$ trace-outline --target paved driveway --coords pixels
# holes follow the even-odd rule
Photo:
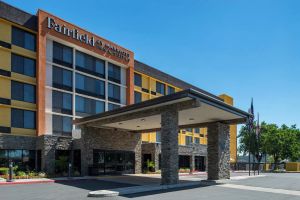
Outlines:
[[[173,190],[166,190],[158,192],[150,192],[111,198],[103,198],[105,199],[109,199],[126,200],[124,199],[151,200],[157,199],[164,200],[182,200],[180,199],[193,200],[205,199],[214,200],[254,200],[258,199],[269,200],[283,200],[287,199],[292,200],[300,199],[300,173],[296,174],[267,174],[263,177],[252,178],[248,179],[232,180],[228,182],[229,184],[214,186],[200,186]],[[125,177],[104,177],[106,180],[90,180],[64,181],[57,183],[36,184],[22,185],[14,185],[0,186],[0,200],[84,200],[92,200],[95,198],[88,198],[87,195],[89,191],[104,189],[111,189],[123,187],[128,187],[145,183],[155,184],[159,183],[159,177],[148,177],[144,178],[139,176],[135,177],[123,176]],[[188,176],[180,177],[186,181],[195,181],[206,178],[202,175]]]

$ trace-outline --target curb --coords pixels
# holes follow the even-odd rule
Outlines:
[[[110,197],[124,195],[128,195],[133,194],[147,192],[164,190],[171,189],[188,187],[192,186],[196,186],[207,185],[200,182],[194,182],[192,183],[185,183],[170,185],[153,185],[137,186],[122,188],[118,188],[111,190],[103,190],[93,191],[89,192],[87,196],[90,197],[99,197],[97,198]]]
[[[0,182],[0,186],[3,185],[11,185],[26,184],[34,184],[49,183],[53,183],[56,181],[52,180],[38,180],[36,181],[22,181],[6,182]]]

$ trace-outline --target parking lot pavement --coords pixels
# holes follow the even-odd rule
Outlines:
[[[72,200],[91,199],[86,197],[89,191],[109,189],[134,186],[136,186],[132,184],[118,183],[106,181],[94,180],[73,180],[71,181],[64,181],[53,183],[34,184],[14,185],[6,185],[0,186],[0,199],[3,200]]]
[[[229,183],[234,184],[242,185],[266,188],[280,189],[289,190],[300,191],[300,173],[278,173],[274,174],[270,173],[265,173],[263,177],[254,178],[238,180],[233,180]]]
[[[152,199],[168,200],[185,199],[189,200],[206,198],[210,200],[241,200],[239,199],[248,200],[262,199],[265,200],[282,200],[286,199],[293,200],[299,199],[300,190],[299,186],[300,180],[300,173],[296,174],[267,174],[263,177],[259,177],[247,179],[231,180],[230,183],[224,185],[229,187],[217,186],[197,186],[182,188],[159,191],[148,192],[116,197],[102,198],[106,200],[116,199],[119,200],[132,199],[143,200]],[[110,189],[133,186],[143,182],[143,178],[141,177],[131,179],[130,177],[124,177],[125,181],[121,182],[112,182],[113,179],[117,181],[119,177],[113,177],[110,181],[98,180],[63,181],[58,183],[32,184],[26,185],[12,185],[0,186],[0,199],[7,200],[90,200],[95,199],[87,197],[88,192],[91,191],[105,189]],[[148,176],[148,181],[157,183],[158,178],[150,180]],[[195,180],[197,176],[190,176],[193,181]],[[133,181],[138,180],[137,183]],[[284,191],[281,193],[277,191],[279,191]]]

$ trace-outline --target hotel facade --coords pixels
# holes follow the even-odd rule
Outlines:
[[[50,174],[65,175],[66,170],[56,167],[56,161],[66,157],[68,163],[72,163],[72,170],[75,175],[89,175],[135,173],[139,173],[147,168],[147,161],[154,161],[156,171],[161,168],[161,132],[157,130],[149,130],[134,134],[122,133],[113,135],[110,130],[94,131],[89,144],[92,143],[89,150],[84,150],[86,144],[81,141],[79,128],[72,121],[101,113],[118,109],[128,105],[136,104],[189,89],[192,89],[204,95],[232,106],[233,98],[225,94],[217,96],[134,59],[134,52],[129,50],[42,10],[38,10],[37,14],[33,15],[0,1],[0,167],[7,167],[10,160],[24,170],[31,170],[44,171]],[[208,132],[206,127],[181,128],[178,132],[178,164],[179,168],[188,168],[194,171],[205,171],[207,166],[207,138]],[[229,126],[230,140],[230,163],[236,163],[236,142],[237,128],[234,124]]]

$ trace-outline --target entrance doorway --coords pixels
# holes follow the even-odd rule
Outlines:
[[[133,174],[135,170],[135,153],[133,152],[128,151],[108,150],[100,150],[94,149],[93,152],[93,166],[90,166],[89,170],[89,174],[92,175],[115,174]]]
[[[206,168],[205,163],[205,157],[203,156],[195,156],[195,170],[198,171],[205,171]]]

